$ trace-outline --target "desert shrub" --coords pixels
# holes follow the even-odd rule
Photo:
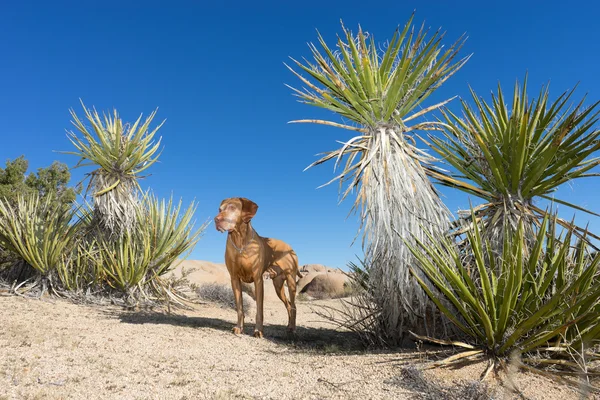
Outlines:
[[[340,298],[344,298],[351,297],[357,295],[359,290],[360,290],[351,280],[350,282],[346,282],[344,285],[343,293],[338,297]]]
[[[70,178],[70,174],[68,166],[55,160],[49,167],[38,168],[36,173],[32,172],[26,175],[29,163],[23,155],[13,160],[7,160],[5,168],[0,168],[0,198],[7,201],[12,204],[16,202],[18,197],[30,195],[37,193],[41,198],[51,197],[53,202],[67,206],[69,206],[75,201],[76,191],[68,185]]]
[[[597,355],[589,349],[600,341],[600,290],[598,269],[600,254],[591,255],[584,240],[580,240],[576,246],[572,246],[573,230],[568,230],[564,235],[556,237],[557,222],[546,215],[531,248],[527,248],[529,240],[526,236],[523,221],[519,221],[516,232],[512,235],[512,228],[505,227],[501,258],[495,255],[496,244],[490,243],[482,234],[483,226],[479,223],[467,236],[468,246],[473,252],[472,257],[466,257],[450,239],[439,239],[433,246],[422,242],[411,248],[421,270],[440,293],[434,293],[419,275],[415,274],[417,280],[439,308],[463,333],[468,343],[452,343],[467,349],[459,356],[454,356],[446,362],[457,362],[465,357],[473,359],[490,357],[494,364],[502,366],[510,355],[518,354],[526,365],[546,364],[582,372],[586,362],[578,364],[581,360],[569,359],[569,355],[580,354],[584,361],[596,359]]]
[[[150,261],[150,242],[148,236],[140,232],[126,232],[115,240],[103,238],[99,241],[97,267],[103,271],[106,275],[106,283],[110,286],[123,292],[130,296],[134,296],[137,289],[140,289],[149,267]]]
[[[49,283],[52,289],[52,283],[59,269],[64,261],[64,255],[69,253],[74,243],[75,233],[75,227],[71,224],[75,211],[71,208],[66,208],[49,196],[43,199],[36,193],[26,195],[19,195],[13,205],[5,198],[0,200],[0,242],[3,248],[13,253],[38,273],[43,282],[43,292]]]
[[[77,292],[84,292],[89,289],[92,289],[105,281],[106,274],[104,273],[100,264],[96,262],[98,250],[97,242],[93,241],[88,241],[76,239],[75,243],[71,248],[69,252],[63,253],[63,258],[62,262],[58,264],[57,273],[63,288],[68,291]]]
[[[255,299],[255,289],[254,284],[243,282],[241,284],[242,292],[247,293],[254,301]]]
[[[141,203],[136,205],[135,229],[125,231],[117,238],[98,235],[97,257],[93,258],[96,267],[105,278],[106,283],[111,287],[125,293],[131,301],[147,297],[151,291],[155,295],[166,295],[164,291],[168,288],[160,278],[171,266],[175,260],[188,250],[196,243],[205,227],[194,230],[192,218],[195,208],[194,203],[187,210],[182,210],[180,201],[176,206],[172,200],[167,201],[160,201],[151,195],[147,194]]]
[[[231,286],[222,284],[212,283],[209,283],[198,286],[197,293],[200,298],[221,305],[219,306],[236,309],[235,298]],[[242,291],[242,299],[245,316],[248,314],[253,306],[254,302],[250,296],[246,293]]]
[[[192,203],[186,210],[182,209],[182,200],[175,204],[171,198],[167,201],[158,199],[150,194],[146,194],[137,212],[137,231],[142,232],[148,237],[149,243],[150,263],[149,267],[151,272],[157,276],[162,276],[177,258],[184,256],[197,242],[207,225],[206,223],[195,230],[193,229],[194,223],[192,219],[196,209],[196,204]]]
[[[15,206],[19,197],[27,197],[36,194],[42,199],[48,198],[56,205],[69,208],[75,199],[76,191],[68,186],[71,173],[66,165],[56,161],[52,163],[49,167],[39,168],[36,173],[32,172],[26,175],[29,163],[23,155],[13,160],[7,160],[4,168],[0,168],[0,199],[6,202],[5,205]],[[0,242],[0,279],[8,281],[18,281],[27,279],[36,273],[18,254],[4,248]]]

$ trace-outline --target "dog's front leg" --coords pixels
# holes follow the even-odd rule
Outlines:
[[[255,327],[254,336],[258,338],[263,338],[263,312],[264,290],[264,284],[262,275],[258,275],[255,280],[255,287],[256,309],[256,323]]]
[[[234,334],[241,334],[243,331],[244,323],[244,319],[243,302],[242,295],[241,282],[239,278],[233,278],[232,276],[231,282],[234,295],[237,313],[237,324],[232,330]]]

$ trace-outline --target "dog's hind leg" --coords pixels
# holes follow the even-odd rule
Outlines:
[[[289,322],[288,327],[288,331],[292,333],[296,331],[296,306],[295,302],[296,292],[296,278],[295,274],[293,275],[286,275],[289,296],[290,308]]]
[[[291,324],[292,312],[291,305],[285,294],[284,282],[284,278],[282,275],[278,275],[273,281],[276,293],[280,299],[284,304],[288,313],[288,330]]]

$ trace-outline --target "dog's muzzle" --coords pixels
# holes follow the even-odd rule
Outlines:
[[[225,224],[228,224],[235,225],[235,221],[231,219],[219,217],[218,216],[214,218],[214,220],[216,229],[220,232],[223,232],[227,230],[221,225]]]

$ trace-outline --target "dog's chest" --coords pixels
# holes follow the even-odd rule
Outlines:
[[[256,277],[262,274],[264,261],[261,256],[260,252],[251,248],[241,253],[237,251],[233,252],[230,251],[226,258],[228,269],[231,275],[239,277],[243,281],[247,283],[253,282]]]

